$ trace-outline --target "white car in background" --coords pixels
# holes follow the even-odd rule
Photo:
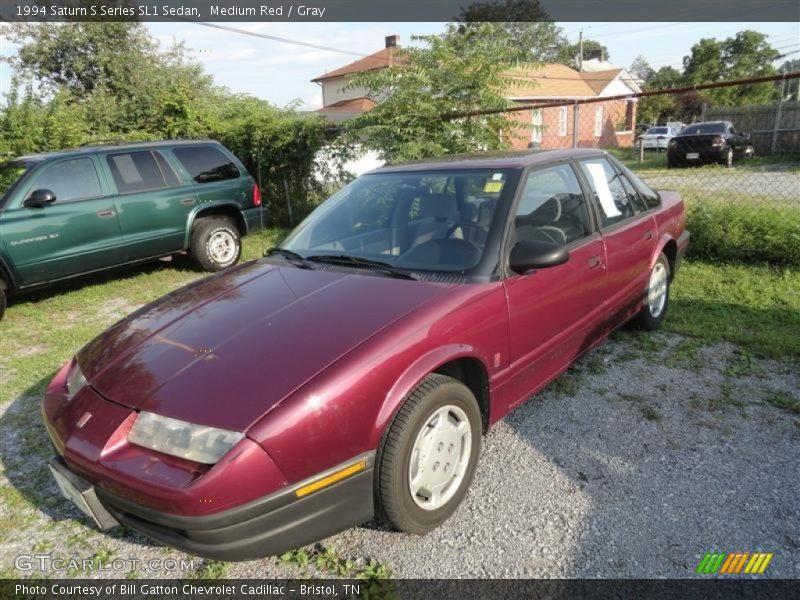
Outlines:
[[[640,136],[644,149],[654,149],[659,151],[668,149],[668,144],[671,139],[678,135],[679,131],[671,126],[653,126]]]

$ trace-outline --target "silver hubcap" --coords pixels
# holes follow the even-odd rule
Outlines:
[[[216,231],[209,239],[207,246],[209,256],[216,262],[224,264],[232,260],[236,254],[236,241],[232,234],[226,231]]]
[[[411,495],[417,505],[426,510],[436,510],[448,502],[460,488],[470,460],[472,432],[466,413],[458,407],[449,405],[437,409],[428,419],[417,436],[412,450],[408,478]]]
[[[654,317],[659,317],[663,311],[666,302],[667,292],[667,269],[663,263],[659,262],[654,267],[649,281],[648,292],[648,301],[650,313]]]

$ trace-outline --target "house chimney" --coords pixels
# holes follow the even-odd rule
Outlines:
[[[385,37],[385,48],[391,48],[399,46],[399,42],[400,36],[396,34],[388,36]]]

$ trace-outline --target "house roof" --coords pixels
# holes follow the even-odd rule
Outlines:
[[[623,69],[620,68],[610,69],[611,70],[588,72],[583,72],[580,74],[583,78],[596,94],[600,94],[608,85],[612,81],[622,73]]]
[[[377,103],[371,99],[366,97],[352,99],[339,101],[321,108],[315,112],[364,112],[373,108]]]
[[[504,92],[510,97],[563,98],[580,98],[597,96],[597,93],[582,76],[587,74],[583,74],[565,65],[559,64],[545,64],[540,67],[528,70],[518,69],[511,70],[508,74],[514,81]]]
[[[313,82],[318,82],[336,78],[355,73],[360,72],[385,68],[392,65],[398,60],[403,60],[398,55],[399,47],[388,47],[349,64],[312,79]]]

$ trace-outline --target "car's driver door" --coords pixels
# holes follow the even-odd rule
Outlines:
[[[600,330],[597,322],[603,313],[606,266],[604,244],[596,228],[584,194],[572,165],[567,162],[535,170],[528,174],[514,216],[511,245],[522,240],[538,240],[551,241],[568,247],[571,255],[567,263],[522,274],[513,274],[505,280],[510,322],[510,359],[514,389],[512,396],[520,402],[534,392],[555,373],[566,367],[578,355],[598,339]]]

